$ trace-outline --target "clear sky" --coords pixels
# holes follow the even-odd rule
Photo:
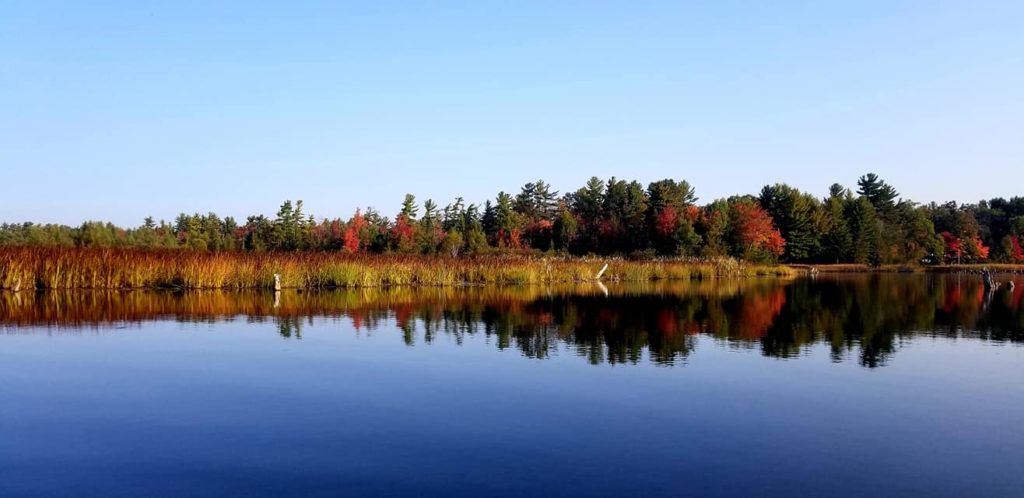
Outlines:
[[[663,178],[688,179],[703,202],[735,193],[756,193],[764,184],[782,181],[822,196],[834,181],[852,186],[860,174],[873,170],[915,201],[974,200],[1024,194],[1024,1],[963,1],[643,2],[555,1],[369,2],[57,2],[0,0],[0,220],[73,223],[95,218],[135,226],[147,215],[170,220],[180,211],[226,215],[273,214],[283,199],[304,199],[307,213],[347,217],[358,206],[372,206],[393,215],[407,191],[444,205],[458,194],[480,203],[500,190],[515,191],[524,183],[542,177],[560,191],[575,190],[593,175],[650,181]]]

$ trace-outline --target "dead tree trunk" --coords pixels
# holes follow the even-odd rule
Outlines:
[[[987,291],[991,291],[997,288],[998,284],[994,282],[992,274],[987,267],[982,270],[982,276],[985,288]]]

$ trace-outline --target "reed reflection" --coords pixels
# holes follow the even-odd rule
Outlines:
[[[988,293],[977,275],[913,275],[874,275],[791,280],[769,279],[625,284],[559,286],[371,289],[323,292],[245,292],[79,291],[0,294],[0,322],[8,332],[28,331],[27,327],[67,330],[167,319],[211,323],[224,320],[273,321],[284,338],[301,340],[303,325],[318,317],[349,321],[356,331],[399,330],[406,345],[429,344],[442,335],[460,344],[468,335],[485,334],[500,349],[515,348],[527,357],[542,359],[562,351],[583,357],[591,363],[632,364],[648,360],[660,365],[679,364],[695,351],[697,334],[708,335],[734,347],[755,348],[770,357],[793,358],[813,344],[829,344],[835,362],[852,357],[868,368],[886,364],[904,338],[928,336],[1014,342],[1024,341],[1024,281]]]

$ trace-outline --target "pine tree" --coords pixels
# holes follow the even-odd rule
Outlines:
[[[878,213],[885,215],[889,214],[895,206],[895,201],[899,194],[894,188],[883,181],[875,173],[869,173],[858,179],[858,193],[862,196],[868,199]]]
[[[697,200],[693,188],[685,181],[676,182],[670,179],[650,183],[647,190],[648,206],[646,212],[648,235],[654,249],[660,254],[677,256],[692,253],[698,236],[690,220],[685,216],[684,209],[693,204]]]
[[[495,221],[497,229],[495,245],[519,249],[521,245],[517,214],[513,208],[513,202],[511,196],[504,192],[499,192],[496,202],[495,209]]]
[[[578,222],[576,242],[578,252],[596,252],[601,248],[602,242],[600,225],[603,220],[603,206],[605,194],[605,183],[597,177],[592,177],[585,186],[568,196],[569,207],[576,216]]]
[[[498,226],[496,212],[493,205],[490,200],[485,201],[484,210],[481,219],[482,227],[488,239],[494,240],[498,231]]]
[[[406,194],[402,206],[400,214],[406,217],[411,221],[416,220],[419,209],[416,203],[415,196],[411,194]]]
[[[806,261],[813,255],[817,253],[820,245],[814,224],[815,212],[818,208],[816,200],[785,184],[776,184],[772,186],[766,186],[762,189],[759,199],[759,203],[772,217],[781,234],[786,241],[786,251],[784,255],[784,259],[791,262]]]
[[[879,247],[880,243],[879,224],[874,206],[866,197],[862,196],[852,202],[847,208],[847,217],[850,221],[850,225],[852,237],[852,261],[861,264],[871,264],[876,265],[880,263]]]
[[[422,218],[419,222],[419,229],[417,232],[421,247],[421,252],[427,254],[432,254],[438,250],[440,243],[445,239],[445,232],[442,228],[437,211],[437,206],[432,199],[428,199],[424,204],[424,214]]]
[[[847,190],[838,184],[834,184],[830,189],[830,195],[825,201],[824,206],[826,225],[827,229],[822,240],[822,252],[824,260],[831,263],[838,263],[849,260],[852,254],[853,240],[847,216],[847,205],[853,202],[852,198]]]

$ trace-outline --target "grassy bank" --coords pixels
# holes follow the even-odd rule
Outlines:
[[[788,267],[753,265],[732,259],[635,261],[603,259],[497,256],[453,258],[388,255],[367,255],[357,256],[323,252],[287,253],[227,253],[160,250],[61,248],[0,248],[0,289],[118,289],[141,288],[226,289],[271,288],[277,273],[284,288],[356,288],[412,285],[441,286],[476,284],[529,284],[591,281],[606,262],[609,266],[602,279],[615,281],[683,280],[760,276],[790,276],[798,273]]]
[[[888,265],[874,266],[859,264],[831,264],[821,265],[795,264],[788,266],[794,271],[800,273],[807,273],[814,271],[821,273],[922,273],[927,272],[944,273],[979,272],[986,268],[995,273],[1024,274],[1024,265],[1014,264],[975,264],[953,265],[931,265],[927,266],[917,265]]]

